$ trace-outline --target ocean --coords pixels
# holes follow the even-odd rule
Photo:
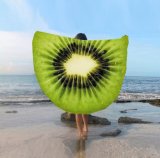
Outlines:
[[[6,103],[4,104],[15,102],[47,102],[48,98],[44,95],[39,86],[35,76],[33,75],[1,75],[0,78],[0,103],[2,104]],[[160,98],[160,77],[143,77],[137,76],[133,77],[129,76],[126,76],[124,80],[122,88],[119,97],[119,99],[129,99],[133,100],[138,99],[151,99]]]
[[[9,127],[14,126],[20,126],[37,123],[47,122],[51,122],[54,120],[59,121],[59,118],[63,110],[53,105],[49,100],[43,93],[40,88],[35,76],[33,75],[10,75],[6,76],[0,76],[0,117],[1,115],[0,124],[0,129]],[[94,115],[107,118],[113,122],[117,122],[118,118],[122,116],[137,117],[146,120],[156,122],[160,122],[160,108],[149,104],[149,103],[134,102],[136,100],[142,100],[140,99],[146,100],[151,99],[160,98],[160,77],[125,77],[125,79],[118,99],[123,100],[128,100],[133,101],[126,103],[113,103],[112,105],[105,109],[94,113]],[[7,114],[7,111],[13,111],[17,111],[17,115],[11,114]],[[126,109],[130,110],[124,114],[119,112]],[[30,114],[34,114],[35,116],[30,117]]]

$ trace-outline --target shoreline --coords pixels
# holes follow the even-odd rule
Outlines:
[[[160,94],[139,93],[127,93],[121,92],[118,97],[114,102],[115,103],[120,103],[137,102],[150,103],[151,105],[160,106]],[[32,97],[33,96],[22,96],[24,95],[17,97],[18,96],[6,97],[0,98],[0,104],[12,104],[29,103],[51,103],[51,101],[44,95],[40,95]]]
[[[155,106],[160,107],[160,99],[135,99],[137,100],[133,99],[118,99],[112,103],[130,103],[134,102],[141,103],[149,103],[151,105]],[[0,107],[4,106],[8,106],[12,104],[17,104],[17,105],[21,104],[19,105],[23,104],[32,103],[30,104],[34,103],[32,104],[36,103],[34,104],[41,103],[53,103],[49,100],[46,99],[42,100],[35,100],[23,101],[25,100],[17,101],[0,101]]]

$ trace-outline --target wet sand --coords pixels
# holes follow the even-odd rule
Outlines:
[[[60,121],[60,115],[63,111],[47,103],[47,105],[35,106],[32,107],[28,106],[23,107],[19,106],[5,107],[0,107],[0,117],[1,115],[0,124],[0,158],[67,158],[107,158],[105,157],[114,158],[160,158],[160,123],[150,124],[141,124],[129,125],[117,124],[116,120],[111,120],[112,124],[108,126],[93,125],[89,125],[89,134],[87,140],[80,140],[78,137],[77,129],[75,128],[75,124],[69,126],[65,124]],[[101,137],[100,134],[105,131],[109,131],[118,128],[122,131],[120,135],[116,137]],[[111,115],[111,111],[106,112],[102,111],[94,114],[97,115],[104,115],[110,113]],[[17,110],[17,113],[6,113],[7,110]],[[113,105],[113,107],[113,113],[115,110]],[[120,103],[118,106],[120,107]]]

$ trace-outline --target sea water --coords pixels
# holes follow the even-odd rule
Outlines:
[[[0,103],[4,103],[6,102],[10,103],[15,102],[46,102],[50,100],[43,94],[43,93],[40,88],[35,76],[33,75],[1,75],[0,78]],[[140,99],[143,97],[144,101],[145,99],[154,98],[160,98],[160,77],[145,77],[135,76],[137,77],[126,76],[124,80],[122,88],[119,97],[121,99],[135,99],[136,95],[136,99]]]

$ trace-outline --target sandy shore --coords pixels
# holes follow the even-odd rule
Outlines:
[[[160,158],[160,124],[151,124],[129,125],[119,125],[115,122],[112,122],[112,125],[108,126],[97,126],[89,125],[89,134],[87,140],[78,140],[77,130],[74,125],[70,127],[66,125],[60,121],[60,113],[64,112],[53,106],[21,107],[18,107],[1,107],[0,110],[1,119],[0,122],[0,158],[108,158]],[[122,133],[116,137],[101,137],[100,134],[105,131],[108,131],[117,127],[121,129]],[[17,110],[17,113],[4,113],[8,110],[13,110]]]

